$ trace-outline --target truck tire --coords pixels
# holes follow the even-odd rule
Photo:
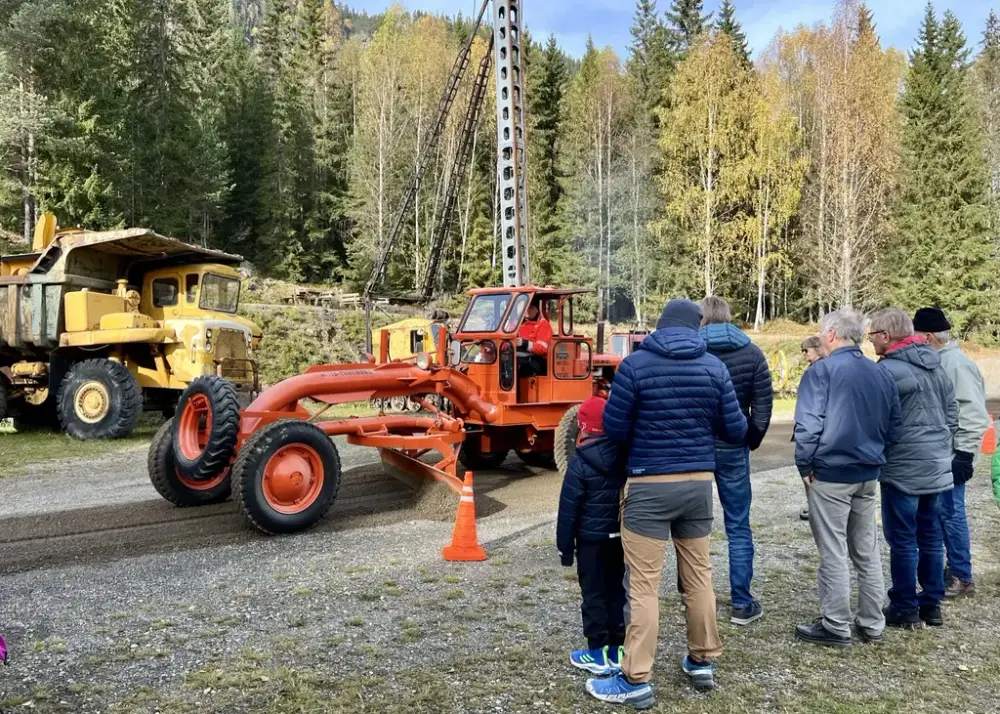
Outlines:
[[[190,507],[224,502],[230,497],[232,489],[229,471],[225,469],[212,479],[195,481],[186,479],[178,473],[174,462],[172,437],[173,431],[173,421],[168,419],[157,431],[152,441],[147,458],[147,467],[150,480],[154,488],[164,499],[178,507]]]
[[[500,468],[507,459],[509,449],[496,452],[481,452],[481,438],[479,434],[468,434],[462,443],[459,452],[459,460],[466,469],[473,470],[492,470]]]
[[[257,529],[267,534],[287,534],[307,529],[317,524],[327,515],[338,494],[341,477],[341,464],[336,447],[327,435],[316,425],[296,420],[281,420],[260,429],[245,442],[233,466],[237,500],[247,520]]]
[[[561,476],[565,476],[569,466],[575,456],[577,440],[579,434],[578,415],[581,406],[577,405],[572,407],[564,414],[557,427],[555,435],[555,450],[554,455],[557,469]]]
[[[233,385],[221,377],[212,375],[199,377],[189,384],[182,394],[177,406],[177,414],[173,421],[173,452],[177,471],[187,479],[195,481],[212,478],[230,465],[238,438],[240,422],[240,411],[237,394]]]
[[[60,422],[63,429],[69,436],[79,439],[117,439],[126,437],[133,431],[141,416],[143,408],[142,392],[134,375],[122,363],[109,359],[91,359],[74,364],[59,388],[57,402]]]

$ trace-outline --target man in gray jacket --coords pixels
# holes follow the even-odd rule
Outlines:
[[[965,484],[973,475],[974,463],[985,433],[990,425],[990,416],[987,410],[984,379],[977,365],[967,357],[950,335],[951,325],[943,311],[933,306],[917,310],[913,321],[916,333],[925,337],[929,345],[935,348],[941,357],[942,367],[952,381],[958,406],[958,430],[954,438],[952,464],[954,489],[943,493],[941,519],[947,557],[946,598],[970,596],[975,593],[971,558],[970,533],[966,512]]]
[[[891,375],[898,389],[901,407],[901,421],[891,432],[886,445],[886,462],[881,475],[883,530],[890,549],[891,584],[886,625],[910,629],[943,624],[940,605],[945,590],[942,533],[940,520],[941,494],[952,488],[952,444],[958,425],[958,410],[951,381],[941,365],[941,356],[921,337],[914,335],[913,323],[907,314],[896,307],[876,312],[871,318],[870,337],[883,369]],[[917,593],[917,581],[923,590]]]

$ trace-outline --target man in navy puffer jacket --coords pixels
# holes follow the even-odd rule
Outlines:
[[[715,479],[723,512],[729,552],[729,574],[732,607],[731,622],[742,627],[763,617],[763,606],[752,596],[750,588],[753,577],[754,546],[750,522],[750,511],[752,499],[749,452],[759,447],[770,425],[773,402],[773,389],[770,369],[763,353],[742,330],[731,323],[732,315],[730,305],[721,298],[712,296],[702,299],[703,325],[700,331],[710,353],[718,357],[729,371],[740,406],[748,421],[747,437],[744,443],[735,446],[721,441],[717,443]]]
[[[557,524],[557,544],[563,566],[572,566],[575,552],[582,597],[581,609],[584,635],[588,641],[587,649],[575,651],[570,656],[571,665],[598,675],[611,674],[620,670],[625,631],[624,617],[625,591],[623,582],[624,564],[619,521],[620,491],[625,481],[621,446],[603,437],[602,419],[606,400],[592,396],[581,405],[578,420],[582,440],[568,469],[561,490]]]
[[[713,660],[721,653],[716,617],[708,539],[712,525],[716,438],[739,446],[746,438],[747,424],[736,397],[728,370],[718,358],[707,353],[706,344],[698,332],[702,318],[699,305],[687,300],[672,300],[665,308],[654,332],[619,366],[603,417],[606,436],[626,446],[628,479],[622,495],[622,535],[629,605],[627,616],[625,655],[620,676],[588,682],[588,692],[605,701],[643,707],[654,703],[650,682],[659,629],[659,588],[667,540],[673,539],[681,577],[688,600],[687,617],[689,652],[681,665],[697,690],[715,688]]]

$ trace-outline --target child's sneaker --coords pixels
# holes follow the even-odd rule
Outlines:
[[[571,653],[570,661],[573,666],[599,676],[605,676],[611,674],[616,670],[610,665],[608,655],[608,647],[597,649],[584,649],[575,651]]]
[[[621,646],[617,647],[608,648],[607,659],[609,665],[615,673],[621,670],[621,667],[624,656],[624,647]]]
[[[651,708],[655,702],[653,688],[649,683],[631,684],[621,672],[611,677],[588,680],[586,686],[587,692],[597,699],[606,702],[631,706],[640,709]]]
[[[711,663],[695,663],[688,654],[682,661],[682,668],[684,672],[690,679],[693,687],[698,691],[710,691],[716,687],[714,678],[715,666]]]

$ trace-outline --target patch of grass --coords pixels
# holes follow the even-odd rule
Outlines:
[[[79,441],[61,433],[46,429],[26,430],[15,433],[0,433],[0,453],[5,454],[0,466],[0,478],[17,476],[37,464],[62,459],[84,459],[141,450],[149,445],[150,441],[162,422],[162,417],[151,413],[143,416],[138,427],[129,438],[118,440],[99,440]]]
[[[443,595],[446,600],[456,600],[464,598],[465,594],[462,590],[458,589],[449,589]]]
[[[433,575],[426,574],[421,578],[421,582],[427,584],[432,584],[438,582],[439,578]]]
[[[354,617],[347,620],[347,624],[352,627],[360,627],[364,626],[365,622],[363,618],[358,617]]]
[[[371,568],[364,566],[352,566],[345,569],[344,573],[351,575],[365,573],[370,572]]]
[[[311,595],[313,591],[310,587],[298,586],[292,589],[292,594],[296,596],[306,596]]]
[[[534,582],[534,577],[529,575],[520,577],[516,584],[523,587],[531,586]]]
[[[168,620],[156,620],[151,623],[151,629],[157,631],[168,629],[173,624]]]
[[[460,577],[452,575],[448,575],[444,577],[444,582],[451,584],[456,584],[460,582]]]

